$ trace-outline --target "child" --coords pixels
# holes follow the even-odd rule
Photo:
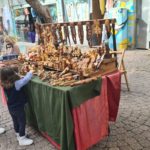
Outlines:
[[[7,97],[7,101],[8,109],[13,121],[14,127],[17,137],[17,139],[19,143],[19,145],[31,145],[33,142],[34,141],[30,139],[25,136],[25,132],[26,118],[25,114],[24,107],[27,101],[26,97],[23,90],[23,86],[27,84],[31,79],[32,77],[32,73],[31,71],[27,73],[25,77],[20,79],[19,75],[16,73],[16,69],[15,69],[12,67],[3,67],[0,72],[1,85],[4,89],[4,91]]]

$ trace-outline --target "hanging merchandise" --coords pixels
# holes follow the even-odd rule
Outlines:
[[[107,34],[108,39],[111,35],[111,29],[110,22],[111,21],[107,20],[105,22],[105,27]]]
[[[56,31],[57,33],[57,27],[53,24],[51,27],[52,34],[54,39],[54,43],[57,43],[58,39],[57,35]],[[45,32],[44,37],[46,34]]]
[[[101,14],[104,15],[105,11],[105,0],[99,0],[100,10],[101,10]]]
[[[76,35],[76,31],[74,23],[70,23],[70,25],[71,33],[74,44],[77,44]]]
[[[67,24],[64,24],[64,32],[66,43],[68,39],[69,43],[70,45],[70,43],[69,30]]]
[[[94,26],[93,24],[94,28],[94,32],[97,36],[97,37],[102,33],[99,22],[96,20],[94,22]]]
[[[92,47],[92,24],[91,26],[90,22],[86,22],[86,36],[88,43],[89,47]]]
[[[78,25],[78,33],[79,39],[81,44],[83,44],[84,38],[84,32],[82,23],[79,22]]]
[[[63,38],[62,29],[60,24],[58,24],[57,27],[59,37],[59,41],[62,42],[63,42]]]
[[[106,28],[107,27],[103,25],[102,36],[102,42],[103,46],[104,44],[108,39]]]

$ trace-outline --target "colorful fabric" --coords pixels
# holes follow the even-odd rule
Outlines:
[[[73,109],[74,132],[75,134],[76,149],[79,150],[86,150],[90,148],[90,147],[98,142],[108,135],[108,131],[109,121],[115,121],[117,116],[119,106],[121,86],[121,72],[117,72],[103,77],[102,80],[101,95],[93,98],[85,102],[78,107]]]
[[[76,148],[78,150],[86,150],[90,148],[93,145],[97,143],[101,140],[106,136],[108,135],[108,131],[109,113],[107,97],[107,78],[103,76],[102,81],[101,95],[95,97],[85,102],[78,107],[73,109],[73,114],[74,128]]]
[[[99,0],[100,10],[101,10],[101,14],[104,15],[105,11],[105,0]]]
[[[40,131],[45,132],[46,132],[48,136],[49,136],[57,143],[61,146],[61,150],[74,150],[75,148],[74,137],[74,126],[73,121],[72,114],[71,110],[79,106],[86,101],[96,96],[100,95],[101,81],[100,77],[98,80],[86,84],[73,87],[56,87],[50,86],[46,83],[43,82],[37,78],[34,78],[30,84],[26,87],[26,91],[28,95],[29,101],[29,102],[28,106],[26,110],[27,114],[28,122],[32,124],[37,127]]]
[[[115,72],[111,74],[103,77],[102,80],[101,95],[86,101],[79,106],[72,109],[72,114],[74,126],[74,133],[76,146],[76,150],[86,150],[94,144],[95,144],[101,140],[106,136],[108,135],[108,130],[109,120],[111,121],[115,121],[117,116],[116,115],[118,111],[120,96],[121,75],[121,73],[119,72]],[[46,132],[42,132],[43,136],[47,138],[57,149],[60,149],[60,145],[59,145],[55,142],[53,140]]]

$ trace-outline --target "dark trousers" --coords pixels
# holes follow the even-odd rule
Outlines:
[[[21,136],[25,136],[25,132],[26,118],[24,108],[18,108],[20,109],[13,110],[9,110],[11,116],[13,121],[14,128],[16,133],[19,133],[20,138]]]
[[[31,41],[33,43],[35,43],[35,39],[36,33],[34,32],[29,32]]]

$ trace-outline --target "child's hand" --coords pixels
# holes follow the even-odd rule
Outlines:
[[[35,72],[34,70],[30,70],[30,71],[33,75]]]
[[[30,70],[30,71],[33,75],[37,75],[38,74],[34,71],[36,70]]]

